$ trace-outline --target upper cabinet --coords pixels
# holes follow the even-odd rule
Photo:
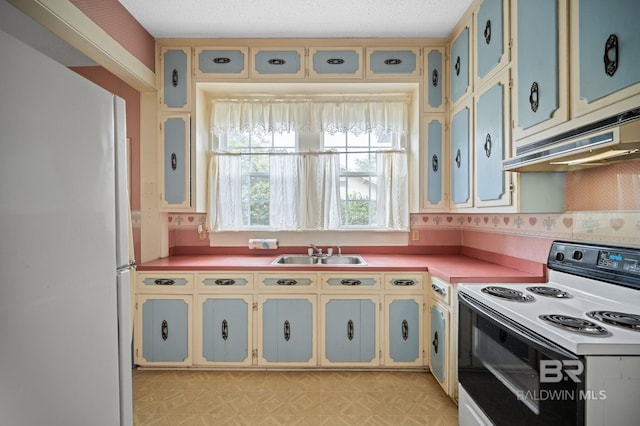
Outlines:
[[[445,83],[447,79],[445,75],[445,49],[436,47],[426,47],[424,50],[424,68],[425,72],[424,81],[424,112],[446,112],[445,93]]]
[[[306,73],[305,52],[305,48],[279,49],[273,49],[257,48],[252,50],[252,63],[251,76],[255,78],[300,78],[305,77]]]
[[[475,86],[478,87],[485,81],[509,63],[510,59],[509,44],[510,40],[509,25],[509,2],[506,0],[483,0],[479,6],[475,15],[475,61],[474,76]]]
[[[161,130],[160,147],[160,154],[162,167],[159,174],[161,203],[161,210],[169,211],[191,209],[191,155],[190,132],[190,115],[186,113],[179,114],[162,115],[160,125]]]
[[[420,48],[366,48],[368,59],[367,76],[372,77],[385,77],[389,76],[398,77],[415,77],[420,75]]]
[[[469,98],[457,108],[453,112],[451,124],[451,131],[450,154],[451,194],[450,207],[455,208],[473,207],[472,184],[473,169],[472,132],[472,113],[473,107],[471,98]]]
[[[309,72],[310,77],[329,78],[363,78],[363,52],[361,47],[340,47],[338,48],[311,48],[309,52],[310,61]]]
[[[450,65],[450,96],[451,102],[455,104],[465,96],[471,93],[472,89],[470,77],[471,63],[471,23],[469,19],[468,21],[456,34],[451,44]]]
[[[199,47],[195,49],[195,60],[196,64],[194,73],[197,78],[202,79],[246,78],[248,77],[248,47]]]
[[[190,95],[191,91],[191,49],[187,47],[183,48],[175,47],[169,48],[162,48],[160,52],[160,88],[159,92],[161,109],[175,111],[188,111],[191,107]]]
[[[421,154],[422,190],[422,208],[428,210],[446,210],[448,205],[448,175],[449,167],[445,156],[448,139],[446,133],[447,128],[445,120],[443,116],[430,116],[424,118],[425,134],[420,150]]]
[[[520,0],[512,2],[514,31],[516,33],[514,59],[516,70],[514,77],[515,89],[513,104],[514,118],[514,139],[520,139],[566,121],[568,117],[567,61],[567,5],[565,0],[542,0],[536,1]]]
[[[611,0],[607,1],[589,0],[574,0],[571,4],[571,44],[572,76],[571,80],[572,106],[572,116],[576,117],[621,101],[631,96],[640,94],[640,31],[638,27],[638,17],[640,17],[640,2],[627,0]],[[610,111],[608,115],[638,106],[637,100],[633,105],[624,105],[618,110]]]

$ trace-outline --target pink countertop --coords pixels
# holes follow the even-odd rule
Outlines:
[[[366,270],[371,271],[427,271],[449,282],[455,283],[520,282],[546,282],[545,265],[524,270],[463,255],[429,255],[407,254],[361,254],[367,264],[366,266],[354,266],[336,265],[326,266],[292,265],[272,265],[271,262],[278,256],[272,255],[214,254],[216,255],[177,255],[146,262],[138,266],[138,271],[197,271],[220,270],[263,271],[291,271],[312,270],[320,272],[348,271],[350,272]]]

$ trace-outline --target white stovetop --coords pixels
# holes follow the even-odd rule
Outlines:
[[[586,317],[585,312],[596,310],[606,310],[640,315],[640,291],[550,270],[549,284],[459,284],[458,290],[470,296],[531,330],[577,355],[640,355],[640,332],[609,325]],[[611,333],[607,336],[589,336],[564,330],[543,321],[537,317],[544,314],[561,314],[586,319],[606,328]],[[487,295],[480,290],[487,286],[498,286],[522,291],[535,297],[535,301],[528,303],[514,302]],[[571,293],[574,297],[567,299],[557,299],[536,295],[527,291],[527,286],[549,285]]]

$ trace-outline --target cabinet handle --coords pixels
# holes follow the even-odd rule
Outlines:
[[[439,82],[439,76],[438,71],[437,69],[433,69],[432,74],[432,83],[433,87],[437,87]]]
[[[457,168],[460,168],[461,166],[461,153],[460,149],[458,149],[456,154],[455,161]]]
[[[158,278],[160,279],[157,279],[153,282],[157,285],[173,285],[175,284],[175,280],[171,279],[164,279]]]
[[[460,73],[461,65],[461,61],[460,56],[457,56],[456,62],[454,67],[457,77]]]
[[[347,336],[349,341],[352,341],[354,337],[354,324],[352,320],[349,320],[347,323]]]
[[[484,37],[486,44],[490,44],[491,38],[491,21],[489,20],[487,20],[485,26],[484,33]]]
[[[409,326],[407,321],[406,319],[402,321],[402,337],[405,342],[408,338],[409,332]]]
[[[434,284],[432,284],[432,289],[437,293],[444,296],[445,294],[446,296],[446,290]]]
[[[231,62],[231,59],[227,57],[217,57],[212,59],[212,62],[216,64],[227,64]]]
[[[177,69],[173,69],[172,72],[172,85],[173,87],[177,87],[179,82],[179,77]]]
[[[492,141],[491,136],[489,133],[486,136],[484,147],[485,153],[488,158],[491,156]]]
[[[229,285],[233,285],[237,282],[233,279],[217,279],[213,282],[217,285],[225,286]]]
[[[171,167],[172,171],[175,171],[177,168],[177,156],[175,152],[173,152],[172,151],[170,160],[171,162]]]
[[[293,279],[281,279],[277,281],[278,286],[279,285],[284,285],[286,286],[295,285],[297,284],[297,280]]]
[[[166,341],[168,337],[168,322],[165,320],[163,320],[161,324],[161,336],[164,341]]]
[[[438,171],[438,156],[434,154],[432,158],[432,169],[434,173]]]
[[[357,286],[361,285],[362,282],[360,280],[354,279],[344,279],[339,282],[343,285],[348,286]]]
[[[383,61],[387,65],[399,65],[403,62],[402,61],[401,59],[394,58],[390,58]]]
[[[432,342],[433,348],[434,346],[435,353],[438,353],[438,345],[439,347],[438,338],[438,332],[436,331],[434,335],[434,339]]]
[[[537,82],[533,82],[533,83],[530,89],[530,95],[529,100],[530,106],[532,111],[535,112],[538,110],[539,104],[539,87]]]
[[[221,327],[221,331],[222,339],[226,341],[228,338],[228,324],[227,320],[223,320],[222,323]]]
[[[611,34],[608,38],[605,44],[604,57],[604,61],[605,73],[610,76],[612,76],[616,73],[618,65],[619,44],[617,35]]]
[[[290,339],[290,324],[288,320],[285,320],[284,325],[284,337],[285,341],[289,341]]]
[[[286,60],[281,58],[271,58],[273,59],[269,59],[268,62],[269,64],[274,65],[280,66],[286,64]]]
[[[412,286],[416,285],[416,281],[412,279],[397,279],[392,281],[392,285],[399,286]]]
[[[330,65],[340,65],[345,63],[345,60],[341,58],[330,58],[326,60],[326,63]]]

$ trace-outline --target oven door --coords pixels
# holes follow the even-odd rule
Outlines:
[[[565,350],[461,292],[459,298],[458,376],[460,384],[477,405],[497,425],[584,425],[584,402],[581,396],[584,389],[584,359]]]

